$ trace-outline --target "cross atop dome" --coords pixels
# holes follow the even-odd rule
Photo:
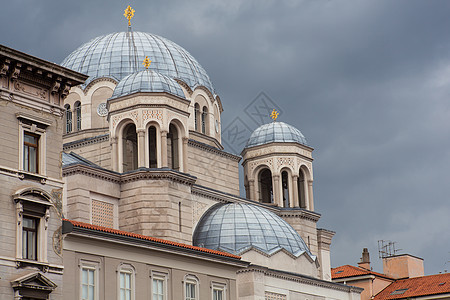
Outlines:
[[[124,15],[128,20],[128,26],[131,26],[131,21],[130,23],[131,19],[135,16],[134,15],[135,10],[131,8],[131,7],[129,4],[128,6],[124,11]]]
[[[270,116],[273,120],[275,122],[279,114],[274,108],[272,112],[271,112]]]
[[[148,69],[152,61],[150,60],[149,60],[148,56],[146,56],[142,64],[144,65],[146,69]]]

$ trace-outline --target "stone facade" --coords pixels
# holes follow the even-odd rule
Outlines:
[[[21,299],[25,297],[43,299],[50,294],[52,299],[62,299],[63,281],[62,237],[61,232],[63,181],[61,171],[62,135],[64,123],[62,103],[72,85],[80,84],[85,80],[86,76],[0,45],[0,123],[0,136],[2,137],[0,163],[0,216],[2,221],[0,225],[0,299]]]

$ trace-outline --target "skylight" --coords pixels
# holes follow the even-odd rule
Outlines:
[[[405,289],[398,289],[392,292],[390,295],[399,295],[404,293],[409,289],[407,288]]]

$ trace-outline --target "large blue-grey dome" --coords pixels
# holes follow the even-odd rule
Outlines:
[[[313,256],[305,243],[298,233],[285,221],[275,214],[264,208],[252,204],[236,203],[229,203],[227,204],[217,204],[211,208],[203,215],[196,228],[193,237],[193,245],[211,249],[225,251],[234,254],[239,255],[251,248],[255,248],[269,255],[278,251],[284,249],[297,257],[304,253],[308,254],[314,261],[316,256]]]
[[[132,94],[138,92],[166,92],[177,96],[181,98],[186,98],[179,84],[174,80],[168,77],[156,72],[149,70],[144,70],[127,76],[120,81],[115,88],[112,97],[109,99],[113,99],[121,96],[126,95]]]
[[[306,139],[302,133],[296,128],[283,122],[270,122],[272,123],[265,124],[257,128],[251,135],[247,142],[245,148],[261,145],[267,144],[273,142],[293,142],[308,146]]]
[[[119,32],[97,37],[81,46],[64,59],[61,65],[70,69],[89,75],[88,82],[96,78],[103,77],[111,77],[119,81],[128,75],[145,69],[142,63],[147,55],[152,62],[149,69],[174,79],[179,79],[186,83],[192,89],[198,86],[206,86],[214,95],[214,89],[211,80],[201,65],[186,50],[175,43],[162,37],[152,34],[140,32]]]

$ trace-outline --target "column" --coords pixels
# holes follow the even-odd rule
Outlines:
[[[138,131],[137,129],[138,143],[138,167],[146,167],[145,164],[145,130],[143,129],[139,129]]]
[[[276,175],[272,175],[273,184],[272,188],[273,192],[274,204],[279,206],[282,207],[282,199],[279,198],[281,198],[280,195],[282,195],[282,187],[280,183],[280,175],[278,174]]]
[[[293,197],[291,203],[291,207],[300,207],[299,197],[298,190],[298,175],[294,175],[291,177],[292,185]]]
[[[161,134],[161,150],[162,166],[160,167],[168,167],[167,147],[167,137],[168,131],[163,131],[162,129]]]
[[[252,200],[258,201],[259,199],[257,197],[255,189],[255,184],[254,180],[248,180],[249,191],[248,195],[249,193],[249,198]]]
[[[308,198],[309,206],[309,210],[314,211],[313,193],[313,182],[314,181],[310,180],[308,182]]]
[[[288,178],[289,196],[289,207],[295,207],[295,202],[296,204],[297,198],[293,195],[295,195],[295,192],[297,185],[294,183],[293,176],[289,176]]]
[[[117,172],[119,171],[118,164],[118,138],[116,137],[111,137],[110,140],[112,155],[111,159],[112,161],[112,170]]]
[[[182,140],[182,164],[179,165],[182,166],[182,170],[181,171],[185,173],[188,173],[188,137],[183,137]]]

